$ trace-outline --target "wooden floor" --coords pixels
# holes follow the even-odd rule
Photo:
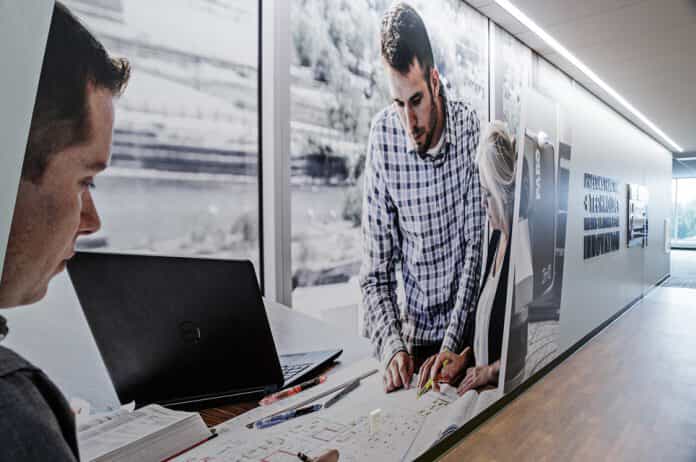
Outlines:
[[[583,461],[594,460],[629,461],[696,461],[696,289],[658,288],[563,363],[481,426],[443,457],[445,461]]]

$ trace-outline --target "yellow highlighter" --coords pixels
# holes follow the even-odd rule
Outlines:
[[[426,383],[417,393],[417,398],[419,398],[426,393],[432,389],[434,382],[433,383],[433,378],[430,378]],[[448,359],[445,359],[442,364],[442,368],[448,365],[449,361]]]

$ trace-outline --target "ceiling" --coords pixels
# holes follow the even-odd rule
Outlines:
[[[681,156],[694,157],[691,168],[696,172],[696,0],[510,0],[516,6],[584,63],[678,144],[688,153]],[[652,136],[670,151],[675,150],[627,111],[562,57],[554,52],[537,37],[492,0],[468,0],[469,3],[571,76]]]

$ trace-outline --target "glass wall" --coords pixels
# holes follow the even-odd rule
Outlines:
[[[258,268],[259,248],[257,67],[258,59],[258,2],[230,0],[151,0],[144,2],[133,0],[68,0],[67,4],[99,38],[113,55],[128,57],[132,65],[132,78],[125,93],[117,102],[111,166],[96,182],[95,200],[104,224],[99,234],[81,240],[78,247],[123,252],[151,252],[159,254],[251,259]]]
[[[673,223],[673,233],[672,246],[677,247],[696,248],[696,178],[682,178],[680,179],[673,179],[674,214]]]

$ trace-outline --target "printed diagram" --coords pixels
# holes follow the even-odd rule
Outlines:
[[[442,398],[438,397],[427,407],[417,412],[423,417],[427,417],[432,414],[437,412],[452,402],[449,398]]]
[[[411,410],[393,406],[382,410],[378,431],[371,434],[366,403],[351,410],[351,416],[332,413],[330,418],[310,416],[267,430],[247,430],[228,432],[177,460],[184,462],[286,462],[298,460],[296,454],[302,452],[314,457],[329,449],[339,449],[341,462],[359,462],[367,460],[402,460],[420,431],[427,417],[442,410],[454,400],[448,396],[431,393],[418,400],[413,396]]]

